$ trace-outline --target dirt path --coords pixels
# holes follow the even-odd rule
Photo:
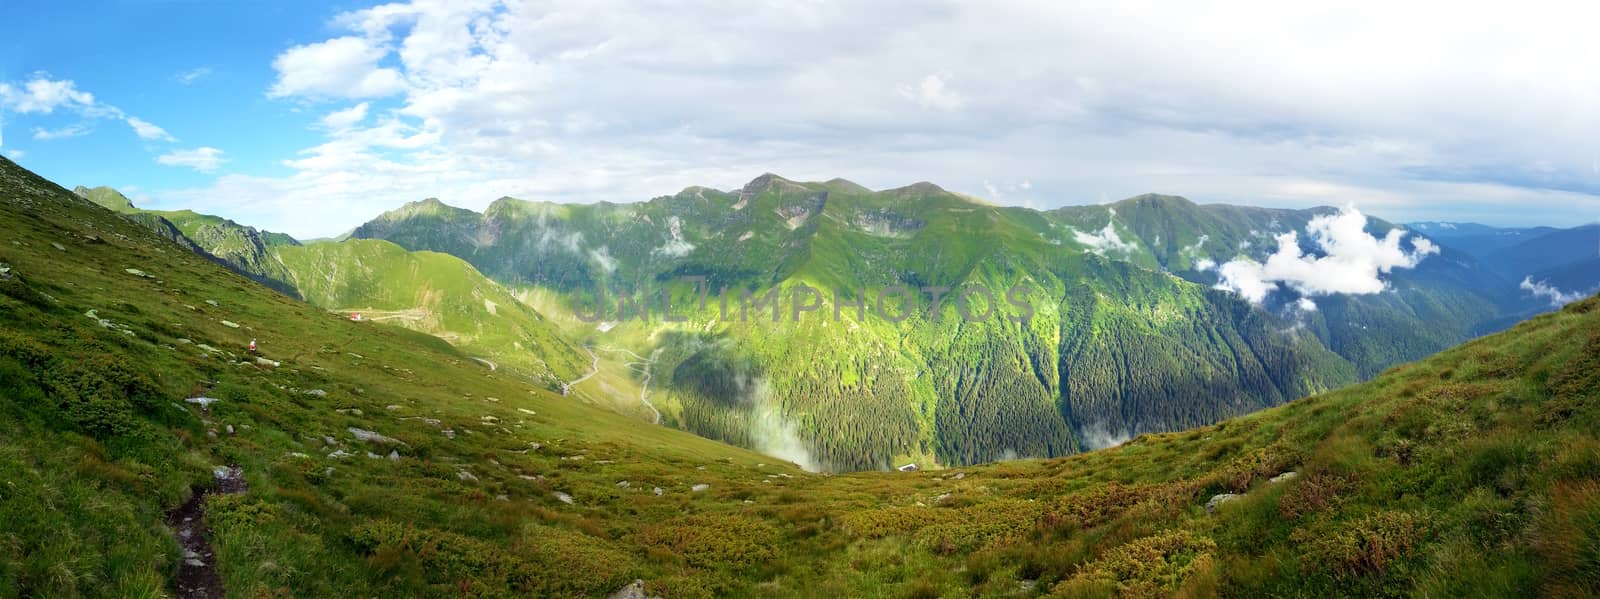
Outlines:
[[[658,359],[662,349],[659,348],[652,352],[651,357],[648,361],[642,362],[644,366],[644,376],[640,396],[640,401],[653,412],[653,424],[657,425],[661,425],[661,412],[648,400],[649,390],[649,386],[653,376],[653,366]]]
[[[210,531],[204,520],[204,498],[212,494],[238,494],[247,490],[242,471],[238,468],[222,467],[215,472],[215,484],[212,488],[197,490],[189,500],[168,515],[168,524],[174,531],[182,552],[181,562],[175,583],[178,597],[182,599],[219,599],[227,596],[216,567],[216,558],[209,538]]]
[[[469,358],[484,365],[494,372],[498,370],[498,365],[494,362],[483,358],[475,357],[471,357]]]
[[[570,395],[572,388],[581,383],[596,375],[599,371],[598,366],[599,358],[594,352],[587,347],[583,348],[592,358],[591,370],[583,376],[570,382],[564,384],[562,388],[562,396]]]

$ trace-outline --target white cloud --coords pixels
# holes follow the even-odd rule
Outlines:
[[[0,82],[0,111],[11,110],[21,114],[53,114],[59,109],[74,113],[90,121],[106,119],[121,120],[131,127],[142,140],[175,141],[164,129],[150,122],[128,114],[115,106],[97,101],[92,94],[78,89],[74,80],[52,80],[47,73],[34,73],[31,79],[20,85]],[[86,135],[94,130],[88,121],[51,129],[34,127],[34,138],[40,140],[64,139]]]
[[[142,139],[148,140],[171,141],[176,140],[162,128],[137,117],[129,116],[124,120],[135,132]]]
[[[13,149],[6,151],[9,157],[14,160],[19,160],[25,157],[26,153],[22,150],[18,149]]]
[[[67,139],[86,135],[93,130],[88,126],[81,123],[53,129],[35,128],[33,134],[34,140],[47,141],[61,139]]]
[[[52,80],[44,73],[36,73],[32,79],[18,87],[5,83],[0,83],[0,105],[21,114],[41,113],[49,114],[62,107],[88,109],[96,105],[92,94],[78,90],[75,83],[69,80]]]
[[[292,47],[272,62],[279,78],[269,92],[270,97],[282,97],[298,95],[321,97],[369,98],[387,96],[404,91],[405,85],[399,70],[378,67],[378,63],[389,51],[363,37],[347,36],[316,43]]]
[[[181,72],[174,75],[174,79],[181,84],[186,85],[190,85],[200,80],[208,77],[212,74],[212,70],[208,67],[199,67]]]
[[[200,147],[195,149],[183,150],[175,150],[157,157],[156,161],[163,165],[188,167],[200,172],[211,172],[217,169],[225,160],[223,151],[210,147]]]
[[[1547,299],[1553,307],[1560,307],[1572,302],[1583,299],[1588,295],[1581,292],[1564,292],[1558,288],[1549,285],[1544,281],[1535,282],[1529,277],[1525,277],[1518,288],[1528,292],[1535,297],[1541,297]]]
[[[350,108],[333,112],[324,116],[321,121],[324,127],[335,131],[348,129],[360,123],[366,119],[369,107],[369,102],[362,102]]]
[[[1263,0],[1221,6],[1052,2],[761,3],[730,10],[725,3],[695,1],[625,6],[584,0],[540,2],[397,2],[333,17],[328,38],[285,49],[273,63],[278,75],[268,94],[293,101],[382,97],[396,108],[304,150],[289,175],[180,191],[200,199],[241,192],[227,208],[272,219],[298,204],[353,202],[339,221],[277,223],[337,233],[404,199],[438,196],[475,208],[505,194],[568,201],[637,201],[696,184],[733,189],[764,170],[817,181],[840,176],[880,189],[928,179],[954,190],[982,194],[995,173],[1030,173],[1028,188],[1004,193],[1009,204],[1062,203],[1164,190],[1200,200],[1299,207],[1355,202],[1391,220],[1489,220],[1495,222],[1586,221],[1600,210],[1600,185],[1593,177],[1593,140],[1600,137],[1600,72],[1570,58],[1600,54],[1600,38],[1587,31],[1600,7],[1533,1],[1508,20],[1502,10],[1440,2],[1339,5],[1313,15]],[[404,149],[370,144],[366,130],[388,126],[427,143]]]
[[[1302,254],[1297,233],[1292,231],[1277,235],[1278,249],[1263,264],[1247,258],[1230,261],[1217,268],[1220,278],[1217,288],[1236,292],[1252,303],[1262,303],[1271,292],[1286,286],[1305,296],[1344,294],[1358,295],[1379,293],[1388,287],[1382,276],[1394,270],[1416,267],[1426,256],[1440,252],[1427,238],[1416,237],[1412,240],[1413,250],[1408,253],[1401,245],[1407,233],[1402,229],[1391,229],[1381,240],[1365,232],[1367,218],[1353,207],[1347,207],[1339,213],[1315,217],[1307,225],[1307,233],[1318,247],[1322,256]]]

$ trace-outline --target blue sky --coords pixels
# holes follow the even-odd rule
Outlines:
[[[73,82],[76,88],[129,114],[156,124],[175,137],[175,142],[143,140],[122,123],[85,116],[69,109],[57,109],[48,114],[16,114],[14,109],[3,112],[4,152],[23,151],[23,164],[63,184],[108,184],[156,189],[205,185],[212,176],[185,168],[158,167],[152,157],[175,149],[227,145],[228,167],[266,174],[284,172],[276,160],[316,141],[317,136],[305,126],[315,117],[265,97],[262,91],[274,81],[271,60],[294,39],[312,37],[323,29],[328,15],[315,3],[112,2],[97,6],[87,3],[19,3],[7,9],[11,18],[0,24],[0,81],[19,86],[39,75]],[[59,131],[81,126],[82,136],[49,140],[34,140],[36,130]]]
[[[995,2],[686,2],[420,0],[404,3],[204,2],[20,3],[0,26],[0,152],[63,185],[114,185],[148,208],[192,208],[303,237],[337,234],[401,203],[430,196],[477,209],[502,196],[575,202],[643,200],[696,184],[731,189],[768,170],[798,179],[845,177],[879,189],[925,180],[1001,203],[1042,208],[1113,200],[1146,192],[1182,194],[1198,201],[1280,206],[1350,205],[1391,220],[1447,220],[1509,225],[1578,225],[1600,217],[1600,73],[1586,59],[1600,54],[1600,41],[1585,29],[1597,9],[1554,2],[1519,5],[1516,17],[1452,3],[1348,3],[1307,14],[1266,1],[1192,10],[1161,3]]]

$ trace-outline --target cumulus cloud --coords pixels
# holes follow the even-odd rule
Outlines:
[[[1383,7],[1384,19],[1354,19],[1364,8],[1342,4],[1315,18],[1264,0],[1215,6],[1052,2],[760,3],[731,10],[722,2],[645,3],[622,10],[608,2],[553,0],[546,2],[395,2],[333,16],[327,37],[282,49],[268,94],[291,103],[344,98],[373,99],[429,144],[404,150],[367,145],[360,134],[385,122],[363,121],[316,144],[317,161],[298,163],[287,176],[219,179],[214,186],[165,195],[233,202],[219,210],[309,235],[337,233],[404,199],[439,196],[475,209],[504,194],[564,201],[639,201],[695,184],[734,189],[763,170],[816,181],[842,176],[879,189],[925,179],[976,196],[997,172],[1028,178],[1032,188],[1006,193],[1006,203],[1054,205],[1093,196],[1129,197],[1169,189],[1209,201],[1305,207],[1352,201],[1394,220],[1434,220],[1446,204],[1453,219],[1486,219],[1506,223],[1588,219],[1600,209],[1600,190],[1590,160],[1600,121],[1590,89],[1600,89],[1600,70],[1582,68],[1569,57],[1600,54],[1600,40],[1586,29],[1600,9],[1534,1],[1509,20],[1497,9],[1426,3]],[[341,213],[316,222],[282,220],[299,206],[338,204]]]
[[[1138,249],[1135,244],[1123,240],[1116,231],[1115,225],[1116,209],[1108,209],[1109,214],[1106,226],[1096,234],[1073,230],[1074,240],[1079,243],[1086,246],[1091,252],[1102,255],[1108,252],[1132,253]]]
[[[156,158],[157,162],[163,165],[188,167],[200,172],[211,172],[217,169],[225,160],[223,151],[212,147],[200,147],[186,150],[175,150],[161,155]]]
[[[1549,285],[1544,281],[1534,282],[1529,275],[1520,284],[1520,288],[1533,296],[1547,299],[1553,307],[1560,307],[1572,302],[1585,298],[1587,294],[1580,292],[1564,292],[1559,288]]]
[[[405,84],[400,72],[392,68],[379,67],[378,63],[389,51],[364,37],[348,36],[289,48],[272,63],[279,77],[269,92],[270,97],[301,95],[320,97],[367,98],[388,96],[403,91]]]
[[[1366,233],[1367,218],[1353,207],[1346,207],[1340,213],[1314,217],[1305,230],[1322,255],[1306,255],[1301,250],[1298,233],[1291,231],[1277,235],[1278,249],[1263,263],[1247,258],[1232,260],[1217,268],[1220,279],[1217,288],[1234,292],[1253,303],[1262,303],[1270,293],[1286,286],[1305,296],[1344,294],[1358,295],[1378,293],[1388,288],[1383,276],[1396,269],[1413,268],[1429,255],[1439,253],[1439,248],[1423,237],[1413,238],[1411,252],[1401,245],[1407,233],[1401,229],[1392,229],[1381,239]]]

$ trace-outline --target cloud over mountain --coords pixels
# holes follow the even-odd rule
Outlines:
[[[1553,307],[1560,307],[1572,302],[1585,298],[1588,294],[1581,292],[1566,292],[1543,281],[1534,282],[1530,275],[1520,283],[1519,288],[1535,297],[1547,299]]]
[[[1390,218],[1412,220],[1448,200],[1459,218],[1527,219],[1529,212],[1504,213],[1507,204],[1540,206],[1540,219],[1587,217],[1600,208],[1600,189],[1592,175],[1593,140],[1600,132],[1592,97],[1571,90],[1600,89],[1600,73],[1562,58],[1600,53],[1600,44],[1571,6],[1532,4],[1508,21],[1497,11],[1451,5],[1386,7],[1384,20],[1317,18],[1267,2],[1202,8],[1134,3],[974,2],[790,3],[734,6],[718,2],[618,5],[611,2],[418,2],[392,3],[331,16],[325,37],[288,44],[272,62],[276,78],[264,92],[281,105],[343,111],[368,101],[367,118],[345,127],[316,127],[325,138],[284,159],[293,171],[280,177],[228,175],[206,188],[185,190],[171,199],[228,198],[238,215],[306,235],[335,233],[403,199],[438,196],[473,209],[506,195],[564,201],[636,201],[697,184],[732,188],[753,173],[775,170],[803,179],[849,178],[879,189],[931,177],[952,189],[980,196],[988,180],[1009,204],[1046,207],[1165,189],[1208,200],[1299,207],[1357,202]],[[351,207],[317,222],[273,222],[307,205]],[[1026,188],[1001,190],[993,181],[1029,181]],[[1497,31],[1496,44],[1482,44],[1485,30]]]
[[[1439,248],[1426,238],[1415,237],[1409,252],[1401,245],[1407,234],[1402,228],[1391,229],[1381,239],[1366,232],[1367,218],[1353,207],[1346,207],[1339,214],[1319,216],[1308,223],[1306,232],[1321,255],[1303,253],[1297,231],[1290,231],[1275,236],[1279,247],[1263,263],[1247,258],[1236,259],[1216,267],[1220,280],[1216,287],[1237,293],[1253,303],[1261,303],[1274,291],[1286,286],[1304,296],[1344,294],[1360,295],[1378,293],[1388,288],[1383,276],[1393,270],[1413,268],[1429,255],[1439,253]],[[1302,309],[1315,309],[1314,305],[1301,302]]]

